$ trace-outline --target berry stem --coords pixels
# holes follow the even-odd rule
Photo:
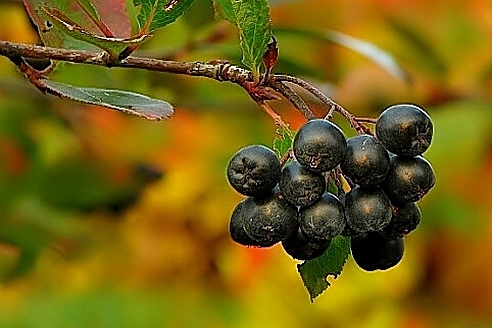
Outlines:
[[[274,120],[275,125],[276,125],[283,129],[288,130],[290,129],[289,125],[283,121],[280,115],[273,110],[273,108],[264,102],[260,101],[261,102],[257,102],[260,107]]]
[[[312,94],[314,96],[327,106],[329,109],[327,113],[324,118],[331,121],[334,112],[338,112],[348,120],[351,125],[356,131],[358,134],[373,133],[365,125],[359,122],[355,116],[350,113],[350,112],[327,96],[318,89],[306,81],[296,77],[288,75],[276,74],[274,77],[276,81],[283,81],[293,83],[301,87]]]
[[[305,101],[286,84],[279,81],[274,80],[269,83],[271,88],[283,95],[290,103],[306,117],[306,119],[311,120],[317,118],[317,117],[311,110],[307,105]]]
[[[331,109],[332,108],[342,114],[347,111],[340,105],[324,94],[318,89],[306,81],[294,76],[279,74],[274,75],[276,81],[283,81],[292,83],[297,85],[309,92],[314,96],[321,101]]]
[[[280,159],[281,168],[282,167],[286,164],[289,159],[293,159],[293,149],[291,146]]]
[[[356,117],[355,120],[360,123],[376,124],[377,120],[377,118],[361,117]]]

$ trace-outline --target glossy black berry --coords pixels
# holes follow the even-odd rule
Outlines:
[[[345,137],[341,129],[330,121],[319,119],[315,119],[307,122],[300,128],[295,137],[293,143],[293,151],[297,161],[306,168],[316,172],[323,172],[328,171],[334,168],[340,163],[344,156],[346,151],[346,142]]]
[[[346,194],[345,201],[345,218],[352,231],[359,233],[363,233],[373,231],[377,231],[382,229],[389,224],[392,214],[391,205],[389,200],[385,193],[381,190],[371,190],[363,189],[358,186],[351,188],[351,191]]]
[[[259,196],[268,194],[275,186],[278,182],[281,170],[281,167],[279,159],[275,152],[269,148],[261,145],[252,145],[241,149],[233,155],[228,164],[227,169],[227,177],[229,182],[234,189],[240,193],[247,196]]]
[[[399,205],[418,201],[435,185],[435,173],[430,163],[424,158],[420,156],[412,157],[393,156],[390,161],[390,170],[387,177],[384,188],[385,191],[394,205]]]
[[[300,228],[306,238],[313,241],[318,241],[329,240],[340,234],[344,229],[345,225],[344,212],[343,206],[339,199],[334,195],[328,192],[326,192],[318,202],[306,208],[301,209],[299,213],[298,220]]]
[[[247,234],[245,230],[244,213],[244,206],[245,200],[244,200],[237,204],[231,216],[229,225],[229,229],[230,235],[233,241],[242,245],[247,246],[261,246],[256,242]]]
[[[384,145],[388,150],[398,155],[407,156],[414,156],[419,155],[426,151],[431,143],[433,132],[433,124],[428,114],[421,108],[412,104],[397,104],[389,107],[382,112],[379,117],[376,124],[376,133],[377,137]]]
[[[404,237],[416,229],[421,220],[421,211],[416,203],[409,203],[398,207],[393,207],[393,213],[392,218],[390,223],[384,230],[390,238],[402,238]]]
[[[281,192],[288,201],[295,206],[305,207],[313,204],[321,198],[326,188],[326,184],[324,176],[309,170],[305,168],[295,161],[293,161],[284,167],[281,173],[279,184]]]
[[[347,151],[345,156],[340,165],[343,173],[351,179],[355,183],[365,188],[378,188],[384,181],[388,173],[390,166],[390,160],[389,153],[381,142],[371,135],[358,135],[347,139]]]
[[[386,270],[395,266],[401,261],[404,253],[404,244],[403,239],[399,238],[394,239],[389,237],[383,232],[370,232],[357,237],[352,237],[351,242],[351,249],[352,255],[355,261],[360,268],[367,271]]]
[[[276,188],[269,196],[260,198],[250,197],[245,199],[238,215],[242,216],[244,224],[244,231],[259,247],[269,247],[287,238],[294,230],[298,228],[297,219],[297,213],[296,209],[286,202]]]
[[[298,229],[286,239],[282,241],[282,245],[287,254],[288,254],[295,259],[302,260],[309,260],[321,256],[326,250],[329,246],[332,240],[325,240],[317,242],[309,240],[305,237],[300,229]]]

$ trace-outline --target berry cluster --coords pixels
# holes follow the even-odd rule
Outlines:
[[[336,235],[350,236],[352,257],[361,268],[368,271],[389,269],[402,259],[404,248],[403,238],[417,227],[420,221],[421,213],[417,203],[435,184],[435,174],[430,164],[422,155],[432,142],[433,126],[430,117],[418,106],[407,104],[398,104],[385,109],[376,121],[374,134],[359,134],[347,139],[341,129],[330,121],[323,119],[310,120],[297,131],[292,146],[293,157],[283,167],[279,158],[273,150],[261,145],[248,146],[238,151],[231,159],[227,168],[227,179],[235,190],[247,197],[236,206],[230,220],[230,234],[234,241],[246,246],[269,247],[280,242],[287,253],[295,259],[306,260],[315,258],[323,254]],[[338,187],[338,194],[329,192],[327,185],[333,181]],[[343,191],[342,185],[348,186]]]

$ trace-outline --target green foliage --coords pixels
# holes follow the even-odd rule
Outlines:
[[[173,114],[173,109],[171,105],[164,101],[150,98],[143,95],[131,92],[119,90],[103,89],[84,87],[77,87],[58,82],[47,80],[42,82],[55,93],[62,97],[77,101],[106,107],[154,120],[159,120],[163,118],[168,118]]]
[[[327,191],[335,195],[338,195],[338,188],[334,180],[330,179],[327,184]]]
[[[272,35],[272,28],[270,18],[270,10],[267,0],[257,0],[253,1],[247,0],[238,1],[228,0],[215,0],[216,8],[221,17],[236,25],[239,31],[240,44],[243,56],[242,63],[252,70],[258,76],[263,54]]]
[[[91,0],[76,0],[77,3],[82,7],[84,12],[88,14],[92,20],[98,23],[101,23],[101,17],[98,11],[94,5]]]
[[[331,285],[327,280],[328,276],[332,276],[336,278],[340,275],[350,252],[350,238],[341,236],[337,236],[332,241],[329,247],[323,255],[315,259],[306,261],[303,263],[298,265],[298,269],[304,284],[310,295],[311,301],[325,291]]]
[[[277,128],[275,137],[273,141],[273,148],[277,153],[278,156],[281,157],[287,152],[292,145],[293,140],[295,136],[296,131],[290,129],[284,128],[279,128],[281,127]]]
[[[121,53],[128,47],[138,45],[145,41],[148,35],[137,36],[127,39],[123,39],[98,36],[91,33],[75,22],[73,21],[57,9],[48,7],[43,4],[40,8],[50,19],[50,21],[60,32],[78,40],[86,42],[106,51],[112,60],[116,61]]]
[[[66,15],[71,17],[71,20],[78,20],[79,16],[73,13],[74,12],[69,13],[69,9],[67,8],[67,4],[59,0],[49,0],[45,1],[41,0],[25,0],[24,3],[30,17],[37,27],[41,39],[46,46],[73,49],[89,49],[87,43],[83,43],[76,41],[74,44],[74,40],[57,28],[51,28],[51,20],[45,11],[41,9],[41,6],[58,9]]]
[[[179,0],[175,6],[167,6],[169,2],[168,0],[133,0],[133,5],[140,7],[140,11],[137,17],[140,29],[140,34],[144,34],[151,33],[173,22],[183,14],[196,0]]]

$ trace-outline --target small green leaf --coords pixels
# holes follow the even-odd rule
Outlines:
[[[304,284],[310,295],[311,301],[325,291],[331,285],[327,280],[328,276],[330,275],[336,278],[340,275],[350,252],[350,237],[337,236],[332,241],[329,247],[325,253],[319,257],[302,263],[297,266]]]
[[[131,114],[146,118],[150,120],[160,120],[163,118],[170,118],[173,112],[173,107],[169,103],[157,99],[153,99],[143,95],[131,92],[119,90],[91,88],[89,87],[78,87],[49,80],[42,80],[40,81],[49,93],[65,98],[82,102],[101,106],[125,112]]]
[[[120,54],[127,48],[131,46],[135,46],[144,42],[148,35],[142,35],[126,39],[102,37],[89,32],[83,29],[82,27],[65,15],[59,10],[45,5],[41,5],[41,9],[50,19],[50,21],[54,26],[65,34],[70,36],[78,40],[92,44],[106,51],[109,55],[111,59],[115,61],[118,60]]]
[[[254,74],[258,75],[263,55],[272,36],[272,29],[270,15],[270,9],[267,0],[215,0],[215,7],[217,12],[225,19],[236,25],[239,31],[240,44],[243,56],[242,63],[252,70]]]
[[[137,18],[139,24],[140,32],[139,34],[148,34],[173,22],[183,14],[196,0],[133,0],[133,5],[141,8]]]
[[[327,191],[335,195],[338,195],[339,190],[334,180],[330,179],[328,183],[327,184]]]
[[[292,145],[293,140],[295,136],[296,132],[293,130],[281,128],[276,129],[276,136],[274,137],[273,144],[273,148],[277,153],[278,156],[281,157],[287,152]]]

